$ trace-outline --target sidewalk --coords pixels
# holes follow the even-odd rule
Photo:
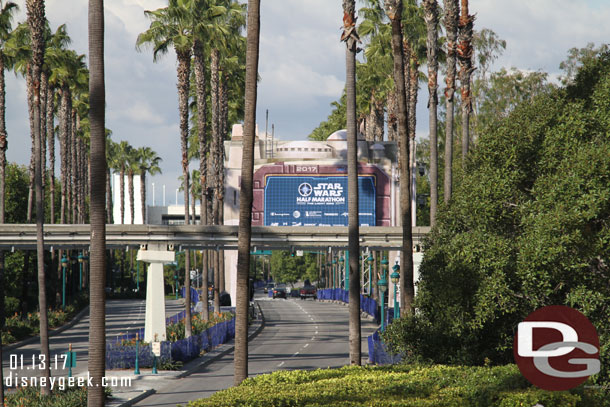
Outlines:
[[[127,407],[136,403],[152,394],[157,390],[172,385],[173,381],[189,375],[203,367],[215,361],[234,350],[234,340],[231,341],[216,348],[203,356],[186,363],[181,370],[173,371],[161,371],[157,374],[152,374],[151,369],[141,369],[141,375],[134,375],[133,370],[122,370],[106,371],[107,380],[112,381],[115,377],[120,384],[121,378],[131,378],[131,386],[125,387],[112,387],[112,397],[104,404],[108,407]],[[248,339],[249,341],[256,337],[264,327],[264,317],[257,303],[256,305],[257,313],[257,317],[250,326],[248,332]]]

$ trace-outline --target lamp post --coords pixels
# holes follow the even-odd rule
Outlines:
[[[386,257],[384,257],[381,262],[382,273],[382,277],[377,283],[379,291],[379,295],[381,300],[381,331],[383,332],[385,329],[385,293],[388,287],[388,282],[386,277],[388,266],[388,261]]]
[[[81,252],[76,259],[78,259],[79,267],[79,287],[78,291],[80,292],[82,289],[82,281],[83,263],[84,257]]]
[[[399,305],[397,298],[397,288],[400,278],[400,266],[396,263],[393,267],[393,272],[390,276],[391,281],[394,285],[394,319],[399,318],[400,314],[400,310]]]
[[[140,293],[139,292],[139,265],[140,263],[137,259],[136,262],[137,269],[136,286],[136,292]]]
[[[326,266],[327,273],[326,278],[326,285],[325,283],[326,288],[331,288],[332,280],[332,275],[331,277],[332,269],[332,263],[329,261]]]
[[[62,272],[62,310],[65,310],[65,298],[66,278],[66,270],[67,264],[69,261],[64,253],[61,260]]]
[[[178,275],[176,274],[174,274],[175,286],[175,298],[177,301],[178,297]]]
[[[70,258],[71,269],[70,272],[70,280],[71,288],[70,293],[73,299],[74,292],[73,287],[74,289],[74,284],[75,266],[78,262],[77,257],[73,254]]]
[[[368,266],[368,272],[369,290],[368,295],[371,296],[372,294],[372,266],[374,259],[371,252],[370,254],[370,251],[368,257],[364,260],[367,262]]]
[[[326,277],[326,273],[325,275],[326,269],[326,268],[325,264],[321,264],[321,272],[322,280],[319,285],[319,286],[323,287],[325,283]]]
[[[90,280],[90,276],[88,272],[87,261],[88,263],[89,257],[86,255],[83,256],[83,260],[84,264],[83,267],[85,271],[85,286],[88,286]]]
[[[342,254],[339,258],[338,263],[339,261],[340,279],[340,284],[341,288],[345,289],[345,279],[344,260],[343,256]]]

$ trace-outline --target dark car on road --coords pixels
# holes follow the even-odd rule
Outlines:
[[[278,285],[272,289],[272,296],[274,299],[277,298],[286,298],[286,287],[281,285]]]
[[[268,291],[273,289],[275,286],[275,284],[273,283],[268,283],[264,288],[264,293],[268,293]]]
[[[313,285],[305,285],[304,287],[299,290],[299,297],[302,299],[310,298],[317,299],[317,290],[315,286]]]

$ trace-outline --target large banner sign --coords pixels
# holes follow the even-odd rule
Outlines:
[[[264,195],[264,225],[269,226],[348,226],[348,183],[347,176],[267,176]],[[376,200],[375,181],[374,176],[359,176],[358,182],[359,192],[359,220],[361,226],[375,226],[376,210],[375,204]]]

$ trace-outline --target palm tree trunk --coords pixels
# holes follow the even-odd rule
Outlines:
[[[6,110],[6,101],[4,68],[4,56],[0,50],[0,224],[5,223],[5,202],[6,180],[6,161],[7,139],[5,116]],[[3,329],[5,320],[5,306],[4,277],[4,252],[0,249],[0,333]],[[3,369],[0,367],[0,405],[4,405],[4,385]],[[0,334],[0,366],[3,366],[2,357],[2,339]]]
[[[41,149],[41,167],[42,181],[43,193],[46,193],[45,189],[46,175],[47,177],[46,168],[46,163],[47,145],[46,141],[47,127],[46,115],[47,111],[48,95],[49,86],[48,85],[48,73],[43,70],[41,74],[40,95],[40,127]],[[43,200],[43,206],[44,204],[44,198]]]
[[[73,107],[71,115],[72,131],[70,143],[71,157],[70,162],[71,186],[70,200],[71,214],[72,223],[78,223],[76,210],[77,206],[77,179],[78,163],[76,155],[77,135],[76,110]]]
[[[134,220],[135,214],[134,193],[134,187],[133,182],[134,178],[134,174],[133,170],[128,170],[128,190],[130,209],[130,223],[134,225],[135,218]]]
[[[211,57],[211,83],[212,137],[212,149],[211,153],[212,157],[212,162],[214,197],[212,201],[212,224],[218,225],[218,218],[219,196],[220,192],[218,188],[220,173],[220,165],[221,165],[219,157],[220,144],[219,113],[219,50],[213,49]],[[218,280],[214,283],[218,286]]]
[[[387,112],[388,117],[387,121],[388,125],[388,141],[396,141],[397,139],[396,133],[398,129],[397,118],[397,107],[396,92],[392,90],[388,92],[387,101]]]
[[[234,359],[235,363],[234,384],[239,384],[248,377],[248,350],[247,333],[248,329],[249,281],[251,226],[251,219],[253,196],[253,172],[257,93],[257,85],[259,50],[260,22],[260,0],[248,0],[247,30],[246,71],[243,155],[241,176],[240,210],[238,236],[238,256],[237,267],[235,345]]]
[[[113,213],[112,215],[113,209],[112,199],[111,180],[111,173],[110,168],[107,168],[106,175],[106,224],[113,224]]]
[[[465,165],[469,147],[469,121],[472,110],[471,94],[470,89],[470,78],[473,70],[472,65],[473,48],[471,43],[473,35],[473,24],[475,17],[469,14],[468,4],[468,0],[461,0],[461,15],[459,21],[459,43],[457,51],[460,68],[461,98],[462,122],[462,165]]]
[[[146,211],[146,171],[141,169],[140,174],[140,181],[141,209],[143,224],[147,224]]]
[[[444,155],[445,159],[444,180],[444,202],[449,203],[452,193],[452,177],[453,155],[454,110],[454,102],[456,71],[457,29],[458,29],[459,9],[458,0],[444,0],[444,8],[445,10],[444,23],[447,35],[447,61],[446,88],[445,92],[446,100],[446,117],[445,140],[445,150]]]
[[[193,47],[195,80],[196,88],[197,112],[197,124],[199,143],[200,176],[201,194],[200,220],[202,225],[208,225],[207,208],[207,147],[207,123],[206,119],[207,103],[205,84],[205,63],[203,55],[203,45],[199,39],[195,38]],[[202,276],[203,280],[202,293],[202,318],[205,322],[209,319],[208,296],[208,250],[202,250]]]
[[[67,208],[67,194],[68,172],[67,167],[68,163],[67,154],[67,146],[69,130],[69,122],[67,118],[68,106],[70,96],[67,87],[63,86],[60,91],[61,100],[59,114],[60,135],[61,183],[61,193],[60,216],[60,223],[65,224],[67,220],[66,218]]]
[[[341,40],[346,42],[346,88],[347,144],[348,150],[347,159],[348,181],[348,218],[349,288],[349,342],[350,364],[361,366],[361,332],[360,309],[360,277],[358,260],[359,254],[359,215],[357,137],[356,98],[356,51],[358,39],[355,23],[355,0],[343,0],[343,15],[344,30]]]
[[[407,106],[405,89],[402,29],[401,24],[402,2],[395,0],[386,0],[386,10],[391,21],[392,29],[392,44],[394,67],[394,81],[397,89],[398,111],[398,126],[400,154],[399,165],[400,176],[403,181],[400,184],[400,218],[403,231],[403,243],[401,253],[402,266],[400,271],[401,301],[403,316],[413,312],[414,289],[413,280],[411,211],[410,186],[409,147],[410,142],[408,134]]]
[[[49,154],[49,185],[50,207],[50,223],[55,224],[55,172],[54,174],[55,166],[55,148],[54,125],[54,98],[55,90],[53,87],[49,87],[47,94],[47,107],[46,116],[47,126],[46,124],[47,132],[47,136],[46,134]]]
[[[89,0],[89,41],[90,75],[89,86],[90,100],[91,146],[91,180],[90,207],[91,232],[90,273],[90,311],[89,350],[88,368],[92,378],[93,386],[88,388],[88,407],[102,407],[104,403],[104,390],[101,385],[102,379],[105,374],[105,284],[106,256],[105,237],[106,233],[105,228],[106,157],[105,146],[105,95],[104,72],[104,11],[103,0]]]
[[[438,20],[438,4],[436,0],[424,0],[425,20],[427,28],[427,51],[428,81],[429,99],[428,103],[429,115],[430,151],[430,224],[433,227],[435,223],[438,201],[438,155],[437,148],[438,144],[437,139],[437,113],[438,99],[437,90],[438,58],[437,54]]]
[[[46,280],[44,262],[44,234],[43,230],[44,218],[43,202],[41,144],[42,139],[41,128],[41,72],[44,55],[44,41],[43,34],[45,22],[44,0],[28,0],[26,3],[28,24],[30,28],[32,56],[32,103],[34,123],[34,152],[36,203],[37,256],[39,311],[40,335],[40,353],[44,360],[50,361],[46,292]],[[41,385],[41,395],[50,395],[50,387],[48,383],[50,372],[49,364],[45,364],[40,376],[46,378],[46,385]]]
[[[36,132],[35,128],[36,124],[35,124],[33,100],[34,96],[33,93],[34,83],[32,69],[30,64],[28,64],[26,75],[26,89],[28,105],[28,110],[30,127],[31,143],[31,152],[29,168],[28,206],[27,207],[27,223],[31,223],[33,216],[34,192],[35,166],[35,136]]]
[[[123,166],[122,165],[119,174],[120,178],[119,182],[120,186],[119,185],[120,191],[120,210],[121,224],[124,224],[125,212],[124,202],[125,194],[124,181],[125,171],[125,167]]]
[[[179,102],[181,143],[182,157],[182,164],[184,183],[184,208],[185,224],[189,225],[189,172],[188,149],[188,108],[189,88],[190,66],[190,51],[180,51],[176,50],[178,61],[178,71],[177,69]],[[190,296],[190,259],[189,250],[185,250],[185,337],[192,336]]]

